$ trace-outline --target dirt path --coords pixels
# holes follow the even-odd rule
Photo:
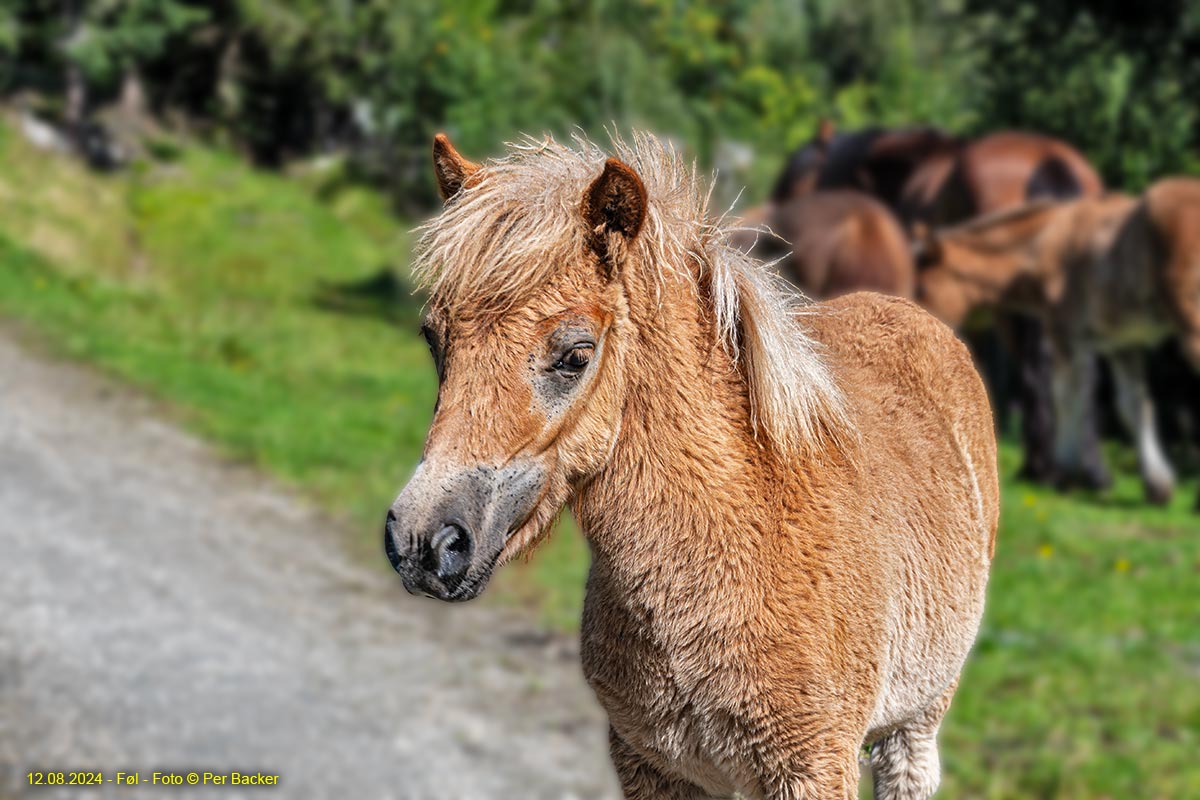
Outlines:
[[[200,443],[160,420],[150,403],[76,366],[46,362],[0,335],[0,797],[172,797],[176,796],[476,800],[607,798],[617,794],[607,761],[603,720],[580,676],[574,645],[535,634],[529,621],[488,607],[448,607],[408,597],[390,576],[354,565],[339,551],[338,536],[300,502],[249,470],[224,464]],[[151,771],[259,771],[281,776],[279,790],[147,788]],[[140,771],[142,787],[30,791],[24,774],[32,768]]]

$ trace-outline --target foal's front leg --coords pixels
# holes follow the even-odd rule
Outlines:
[[[770,782],[763,800],[856,800],[859,795],[859,767],[858,758],[861,747],[847,746],[834,751],[819,764],[808,758],[793,765],[788,775],[777,782]]]
[[[1154,407],[1148,384],[1143,353],[1134,349],[1113,354],[1110,359],[1117,391],[1118,408],[1124,423],[1135,438],[1141,475],[1147,499],[1154,504],[1167,504],[1174,489],[1175,476],[1157,435]]]
[[[761,800],[855,800],[858,796],[858,746],[848,740],[843,746],[822,748],[819,755],[805,754],[790,760],[784,752],[767,759],[760,777]],[[710,795],[690,782],[664,774],[625,742],[614,729],[610,728],[610,744],[613,763],[627,800],[709,800]]]
[[[626,800],[707,800],[708,796],[699,788],[687,782],[665,775],[646,760],[623,740],[615,730],[610,727],[610,746],[611,758]]]

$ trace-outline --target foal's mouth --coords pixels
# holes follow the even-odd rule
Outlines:
[[[423,590],[419,592],[427,597],[449,603],[460,603],[472,600],[480,596],[487,587],[498,565],[517,553],[517,549],[510,550],[509,546],[516,535],[530,518],[511,528],[505,533],[502,547],[473,569],[453,591],[443,595],[436,595]]]
[[[538,531],[528,531],[538,517],[539,512],[549,493],[549,483],[542,489],[537,499],[532,505],[527,514],[511,526],[504,535],[504,543],[493,565],[507,563],[518,555],[531,542],[538,538]]]

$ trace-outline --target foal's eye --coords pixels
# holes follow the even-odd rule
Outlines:
[[[583,371],[588,365],[592,356],[593,346],[589,345],[577,345],[563,355],[554,365],[554,369],[567,374],[577,374]]]

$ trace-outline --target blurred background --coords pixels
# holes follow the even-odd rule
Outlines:
[[[437,390],[407,273],[413,228],[440,206],[429,157],[433,133],[444,130],[470,159],[495,156],[521,134],[654,130],[718,175],[713,206],[779,230],[782,203],[816,189],[849,188],[880,200],[907,240],[921,223],[959,223],[984,207],[961,209],[952,217],[907,213],[863,167],[836,181],[804,158],[831,156],[860,132],[934,130],[950,169],[964,148],[998,131],[1018,130],[1062,142],[1092,166],[1107,188],[1137,194],[1161,176],[1200,174],[1200,4],[1179,0],[1118,3],[1107,0],[843,0],[691,2],[672,0],[400,0],[4,0],[0,19],[0,333],[96,366],[164,403],[172,419],[211,441],[225,457],[260,468],[336,521],[323,533],[358,566],[383,574],[378,521],[419,455]],[[1021,350],[986,317],[967,330],[991,385],[1001,427],[1004,509],[985,625],[942,735],[945,798],[1200,798],[1200,517],[1196,507],[1200,392],[1165,401],[1172,388],[1196,386],[1167,341],[1154,353],[1163,439],[1181,482],[1165,505],[1146,502],[1128,433],[1113,417],[1106,368],[1097,367],[1096,419],[1112,485],[1058,493],[1052,476],[1028,470],[1022,441]],[[576,626],[587,567],[587,548],[568,521],[531,561],[508,568],[484,605],[487,613],[516,614],[539,636],[569,635]],[[1060,199],[1087,191],[1072,180]]]

